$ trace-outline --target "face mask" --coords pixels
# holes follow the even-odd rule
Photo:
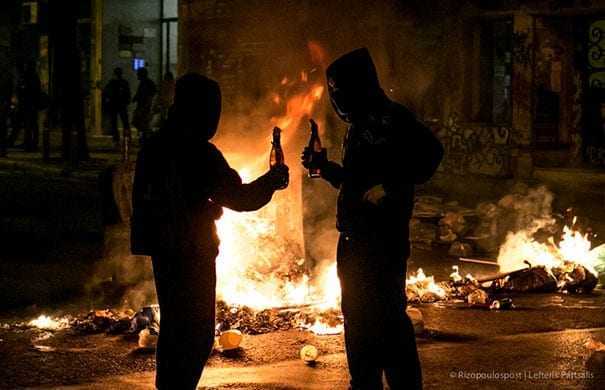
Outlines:
[[[342,89],[338,88],[334,80],[330,79],[328,83],[329,94],[332,105],[338,116],[343,120],[347,122],[351,122],[352,106],[349,96],[342,91]]]

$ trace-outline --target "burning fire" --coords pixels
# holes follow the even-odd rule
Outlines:
[[[45,315],[41,315],[36,318],[32,320],[28,323],[28,326],[38,328],[44,330],[60,330],[65,329],[69,327],[69,321],[64,318],[53,318]]]
[[[239,213],[225,209],[222,217],[216,224],[221,242],[217,262],[217,295],[230,306],[247,306],[255,310],[313,305],[318,310],[326,310],[337,307],[340,299],[340,287],[336,272],[335,262],[314,272],[312,278],[304,258],[304,245],[302,237],[302,174],[296,160],[290,166],[291,179],[289,188],[276,194],[269,204],[257,212]],[[324,93],[324,86],[312,81],[308,72],[302,71],[297,78],[283,77],[278,88],[292,93],[270,93],[269,101],[285,110],[283,115],[268,118],[267,135],[273,125],[282,128],[282,143],[286,152],[290,151],[292,159],[302,148],[301,135],[306,134],[301,128],[315,113],[317,105]],[[268,153],[259,157],[240,156],[234,148],[225,147],[227,159],[234,163],[244,181],[248,182],[268,170]],[[305,327],[316,333],[327,334],[341,331],[341,326],[333,327],[318,320],[313,324],[304,324]]]
[[[426,276],[422,268],[418,268],[417,272],[412,274],[406,281],[406,295],[410,301],[418,299],[422,302],[433,302],[445,298],[446,292],[442,287],[436,284],[433,276]]]
[[[565,226],[559,244],[555,243],[554,237],[550,237],[545,243],[538,242],[533,238],[533,234],[548,223],[547,221],[538,221],[533,228],[513,233],[509,233],[505,242],[499,250],[498,261],[502,272],[509,272],[527,267],[526,260],[533,266],[543,266],[550,270],[556,268],[563,269],[580,265],[597,277],[598,273],[596,269],[599,260],[596,251],[591,250],[592,245],[588,234],[583,234],[574,228],[577,220],[575,217],[571,226]]]

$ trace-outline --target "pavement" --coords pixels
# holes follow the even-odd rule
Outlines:
[[[605,389],[605,353],[592,350],[585,344],[591,339],[605,343],[605,290],[596,290],[590,295],[542,294],[523,294],[512,296],[516,309],[508,311],[494,311],[470,308],[464,303],[423,304],[416,306],[423,312],[425,331],[417,338],[426,389],[577,389]],[[45,339],[43,333],[32,331],[17,333],[0,329],[0,379],[0,389],[28,388],[37,389],[153,389],[155,363],[153,354],[141,354],[136,351],[136,342],[122,337],[104,335],[76,336],[67,332],[58,332]],[[235,355],[213,354],[199,384],[199,389],[347,389],[348,375],[342,335],[318,336],[305,331],[291,330],[258,335],[246,335],[240,352]],[[320,352],[318,363],[315,367],[306,366],[298,357],[299,349],[306,344],[314,344]],[[451,264],[434,255],[431,262],[416,253],[415,262],[421,261],[428,274],[439,274],[439,270],[447,270]],[[51,346],[51,351],[40,350],[36,345]]]
[[[469,342],[448,342],[442,343],[420,342],[419,349],[422,362],[425,389],[525,389],[530,388],[543,389],[566,388],[605,389],[605,352],[590,352],[583,344],[589,338],[605,340],[605,327],[597,329],[570,330],[495,337],[488,340],[476,340]],[[289,360],[270,364],[240,367],[207,367],[198,389],[346,389],[348,376],[344,352],[322,356],[315,367],[307,366],[299,360]],[[94,383],[53,388],[68,390],[137,389],[153,389],[154,372],[100,378]]]
[[[591,339],[605,343],[605,290],[597,290],[593,294],[581,296],[558,294],[530,294],[514,296],[515,310],[498,312],[469,308],[463,304],[420,304],[427,331],[418,337],[418,346],[423,368],[425,389],[546,389],[563,388],[605,389],[605,352],[596,352],[587,348],[586,342]],[[136,351],[136,341],[104,334],[77,336],[67,331],[50,333],[29,330],[17,332],[0,327],[0,389],[153,389],[155,362],[153,354],[141,354]],[[348,376],[342,336],[317,336],[306,332],[293,330],[245,337],[239,356],[213,355],[199,385],[199,389],[347,389]],[[111,139],[102,137],[91,142],[94,146],[93,160],[72,171],[61,162],[53,164],[42,163],[40,155],[11,152],[8,158],[0,159],[0,171],[19,170],[44,170],[43,174],[80,179],[95,176],[98,166],[119,161],[119,154],[111,150]],[[439,253],[415,250],[407,268],[413,270],[420,266],[438,280],[445,280],[451,271],[452,261]],[[317,345],[321,355],[315,367],[306,366],[298,357],[299,349],[306,344]],[[0,322],[27,320],[43,311],[44,307],[31,307],[24,311],[16,313],[0,313]],[[58,313],[76,313],[83,308],[57,303],[51,308]],[[494,271],[478,266],[466,265],[462,273],[470,272],[479,277]],[[50,268],[38,273],[41,279],[55,280],[58,272]],[[86,273],[86,269],[78,271],[74,266],[73,275]],[[31,273],[31,268],[23,267],[23,274]],[[40,289],[31,283],[34,290]]]

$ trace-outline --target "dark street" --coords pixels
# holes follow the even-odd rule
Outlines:
[[[503,311],[471,308],[464,303],[440,303],[415,305],[423,314],[425,330],[417,337],[424,376],[424,384],[427,389],[481,389],[572,388],[601,389],[605,384],[605,351],[595,351],[586,345],[589,340],[605,341],[605,291],[597,290],[585,297],[561,294],[513,294],[515,310]],[[105,335],[81,335],[69,330],[50,332],[38,330],[16,331],[2,328],[0,334],[3,365],[0,369],[0,376],[8,380],[3,388],[33,387],[37,388],[96,389],[152,389],[154,360],[153,353],[138,350],[136,337]],[[291,330],[258,335],[246,335],[239,350],[235,354],[214,352],[198,388],[221,389],[347,389],[347,374],[342,335],[318,336],[307,331]],[[438,280],[446,277],[452,260],[442,260],[443,253],[416,251],[411,267],[421,266]],[[316,345],[320,353],[317,365],[310,367],[299,359],[299,350],[306,344]],[[4,317],[0,322],[25,321],[46,310],[33,308],[10,318]],[[77,314],[78,304],[57,308],[56,313]]]
[[[426,389],[605,389],[605,0],[294,0],[1,0],[0,5],[0,389],[130,390],[263,389],[421,390]]]

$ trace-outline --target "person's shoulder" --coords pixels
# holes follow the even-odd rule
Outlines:
[[[393,121],[398,124],[405,123],[411,123],[417,121],[416,115],[407,107],[399,103],[392,101],[390,101],[387,106],[387,115],[391,116]]]
[[[205,146],[208,157],[213,160],[217,160],[226,161],[223,154],[213,143],[209,142],[205,142]]]

